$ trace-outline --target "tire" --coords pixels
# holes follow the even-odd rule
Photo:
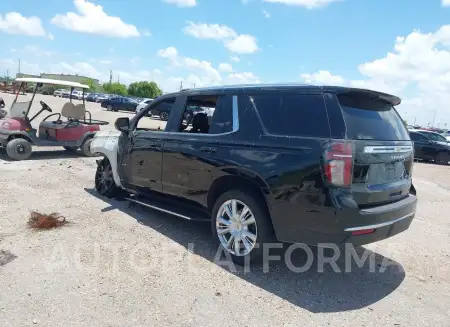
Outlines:
[[[21,138],[17,138],[8,142],[6,146],[6,151],[9,158],[13,160],[25,160],[29,158],[32,152],[32,146],[28,140]]]
[[[113,110],[113,107],[111,105],[107,105],[106,109],[109,111]]]
[[[91,157],[98,156],[98,154],[94,153],[91,152],[90,146],[92,142],[93,138],[91,137],[89,137],[83,142],[80,148],[83,155],[87,157]]]
[[[214,239],[218,246],[222,247],[223,251],[227,252],[227,256],[230,255],[231,259],[239,265],[243,265],[247,262],[256,263],[262,260],[263,252],[263,245],[274,240],[274,233],[270,217],[267,210],[261,202],[261,200],[251,192],[235,189],[224,193],[215,202],[212,212],[211,226]],[[228,204],[231,205],[234,200],[237,204],[237,211],[242,213],[246,206],[249,210],[246,221],[250,221],[249,214],[254,217],[254,223],[249,223],[238,228],[238,233],[243,233],[246,235],[238,241],[238,250],[236,252],[235,243],[227,249],[225,243],[232,238],[231,233],[226,232],[220,235],[218,231],[222,228],[222,231],[229,230],[230,227],[224,229],[231,220],[223,207]],[[243,239],[249,244],[254,246],[249,250],[245,247]],[[255,236],[254,239],[248,236],[251,234]],[[226,220],[227,224],[219,223]],[[224,220],[219,220],[221,216]]]
[[[65,146],[63,147],[66,151],[71,152],[76,152],[78,148],[79,147],[71,146]]]
[[[160,119],[163,121],[167,121],[168,119],[168,113],[166,112],[161,112],[160,115]]]
[[[443,165],[448,165],[448,163],[450,160],[449,155],[447,153],[443,152],[438,152],[434,160],[436,164]]]
[[[120,194],[122,190],[115,184],[113,176],[112,169],[111,165],[108,159],[105,156],[99,163],[95,175],[95,189],[99,194],[108,198],[113,198]]]

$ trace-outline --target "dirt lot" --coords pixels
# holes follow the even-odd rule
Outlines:
[[[0,184],[2,188],[0,206],[0,326],[219,326],[448,326],[450,321],[450,221],[450,167],[416,163],[414,169],[414,182],[420,199],[417,215],[409,230],[390,239],[366,246],[376,259],[376,273],[366,266],[339,273],[326,268],[323,273],[314,267],[304,273],[294,273],[281,263],[271,264],[269,274],[256,267],[249,272],[228,270],[229,266],[213,262],[216,251],[212,244],[208,225],[193,223],[140,208],[129,209],[126,203],[101,199],[93,192],[95,159],[75,156],[56,149],[51,152],[38,151],[26,162],[8,162],[0,154]],[[26,221],[30,210],[61,213],[71,222],[62,228],[37,233],[27,228]],[[116,117],[127,114],[101,111],[98,104],[87,104],[95,118],[113,121]],[[41,96],[51,106],[63,100],[47,96]],[[303,261],[300,253],[294,260]]]

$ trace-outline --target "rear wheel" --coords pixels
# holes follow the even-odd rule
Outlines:
[[[263,245],[273,240],[274,236],[273,230],[270,218],[267,210],[261,202],[259,198],[251,193],[236,189],[227,192],[221,195],[217,200],[213,208],[211,225],[213,235],[216,241],[231,257],[233,261],[240,265],[244,265],[246,261],[254,263],[262,260],[263,250]]]
[[[168,113],[166,112],[161,112],[160,115],[160,119],[163,121],[167,121],[168,119]]]
[[[450,160],[449,155],[447,153],[443,152],[439,152],[435,157],[435,163],[441,165],[447,165]]]
[[[106,107],[108,111],[112,111],[113,109],[114,108],[110,105],[106,105],[108,106]]]
[[[111,165],[108,159],[105,157],[99,162],[95,176],[95,187],[98,193],[108,198],[112,198],[118,195],[122,191],[117,186],[114,181],[112,169]]]
[[[31,146],[30,142],[25,139],[21,138],[17,138],[8,142],[6,146],[6,150],[8,157],[14,160],[24,160],[29,158],[31,154],[32,150],[32,146]]]

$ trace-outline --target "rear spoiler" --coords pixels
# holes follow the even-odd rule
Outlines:
[[[350,93],[355,93],[372,97],[375,99],[380,99],[389,103],[393,106],[397,106],[401,103],[401,99],[399,97],[389,94],[371,90],[365,89],[356,88],[340,87],[330,87],[324,86],[323,88],[324,92],[328,92],[337,94]]]

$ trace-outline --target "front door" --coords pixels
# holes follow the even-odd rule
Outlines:
[[[122,185],[128,189],[136,191],[142,194],[148,193],[150,191],[162,191],[162,152],[165,141],[163,132],[166,126],[166,122],[156,122],[147,117],[147,113],[151,110],[151,106],[143,110],[132,119],[130,123],[130,128],[127,134],[123,133],[119,140],[119,156],[118,160],[119,170]],[[172,97],[161,101],[170,103],[173,105],[175,101]],[[159,123],[159,127],[154,125]]]
[[[119,144],[119,162],[121,174],[121,181],[126,188],[135,190],[139,192],[154,191],[161,191],[162,148],[164,143],[158,132],[145,131],[141,130],[133,130],[127,136],[122,134]]]

